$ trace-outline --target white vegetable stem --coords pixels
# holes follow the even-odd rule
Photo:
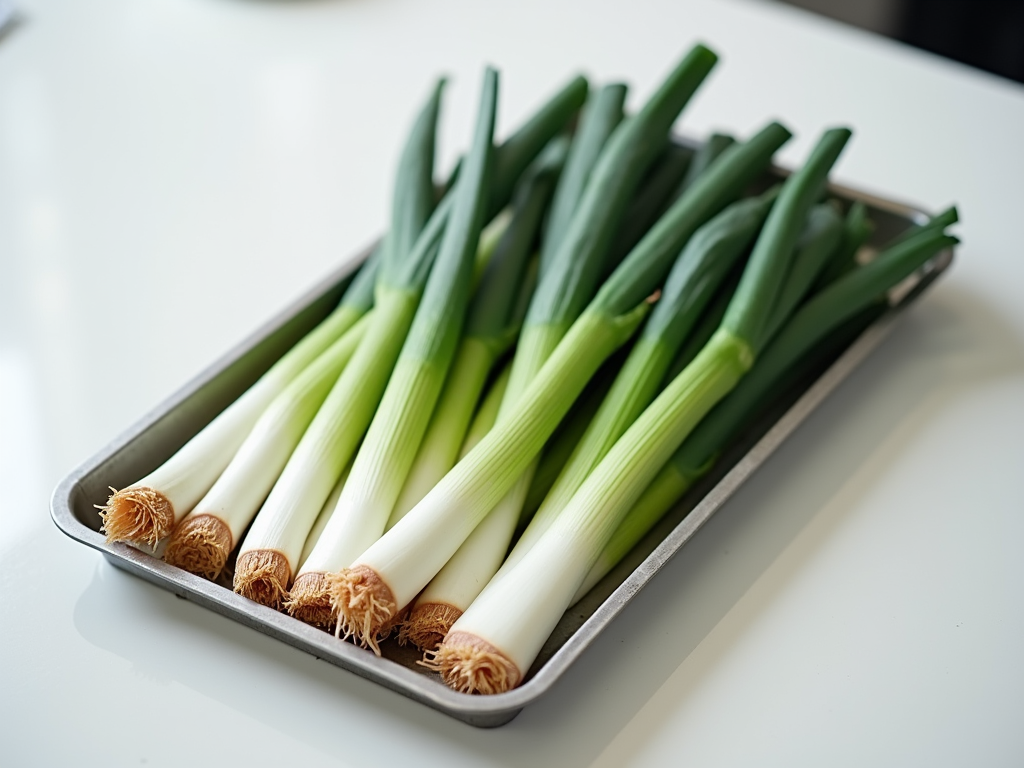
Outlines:
[[[333,512],[345,483],[351,471],[351,463],[343,471],[327,499],[307,537],[300,558],[300,563],[305,561],[322,533]]]

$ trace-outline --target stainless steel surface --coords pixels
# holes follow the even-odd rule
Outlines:
[[[108,545],[99,531],[99,518],[93,506],[106,500],[108,487],[126,486],[160,464],[248,386],[285,350],[328,313],[340,295],[345,273],[333,274],[168,400],[67,476],[55,489],[51,502],[52,519],[65,534],[103,553],[111,563],[177,594],[472,725],[490,727],[508,722],[524,707],[543,696],[600,632],[808,415],[882,341],[902,310],[912,303],[952,262],[952,251],[937,255],[901,294],[890,311],[862,334],[820,376],[802,391],[789,392],[789,405],[774,422],[747,436],[745,452],[730,455],[592,592],[563,616],[522,686],[508,693],[487,697],[458,694],[414,663],[419,654],[390,642],[383,645],[381,658],[291,618],[240,597],[226,587],[206,581],[123,544]],[[870,245],[878,245],[926,215],[911,207],[833,185],[831,192],[844,201],[862,200],[876,225]]]

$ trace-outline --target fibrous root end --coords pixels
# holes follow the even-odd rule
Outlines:
[[[111,487],[112,493],[105,505],[96,505],[102,519],[101,531],[106,534],[107,543],[119,542],[142,543],[154,547],[171,532],[174,525],[174,509],[170,501],[162,494],[150,488],[144,487],[131,487],[117,491]]]
[[[331,605],[331,599],[328,587],[327,574],[320,572],[308,572],[299,574],[290,590],[284,607],[292,617],[314,626],[328,630],[335,626],[337,620]]]
[[[263,549],[244,552],[239,556],[236,564],[233,588],[235,592],[247,598],[276,610],[280,610],[287,595],[287,590],[291,577],[291,568],[285,556],[276,550]]]
[[[424,660],[419,663],[431,670],[439,673],[448,686],[462,693],[491,695],[506,692],[516,687],[522,679],[522,674],[514,662],[493,645],[475,635],[465,632],[454,632],[449,634],[436,650],[426,652]]]
[[[367,566],[358,565],[328,576],[332,607],[337,617],[335,634],[347,638],[351,637],[363,647],[369,647],[376,655],[380,655],[379,642],[385,630],[390,631],[391,621],[398,612],[398,605],[391,590],[376,572]]]
[[[212,581],[217,579],[225,566],[233,545],[230,529],[220,518],[207,514],[186,517],[177,527],[171,537],[164,555],[165,562],[206,578]]]

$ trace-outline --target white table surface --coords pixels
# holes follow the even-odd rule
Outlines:
[[[163,0],[21,0],[21,23],[0,38],[0,484],[6,493],[0,516],[0,763],[7,765],[371,765],[520,766],[551,765],[1018,766],[1024,764],[1024,556],[1024,262],[1020,226],[1024,200],[1024,88],[788,8],[755,2],[480,2]],[[824,126],[847,122],[857,131],[833,178],[932,209],[959,204],[963,242],[951,273],[631,605],[549,695],[500,730],[476,730],[115,570],[94,552],[62,536],[47,516],[49,492],[61,477],[382,230],[396,152],[410,116],[438,72],[452,75],[441,139],[446,160],[466,141],[481,64],[492,61],[504,71],[500,124],[506,129],[574,71],[632,82],[634,104],[685,48],[699,38],[721,52],[722,62],[679,125],[695,136],[719,127],[744,135],[778,116],[799,134],[780,158],[798,163]]]

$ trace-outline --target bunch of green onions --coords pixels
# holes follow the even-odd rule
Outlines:
[[[490,67],[484,73],[472,143],[442,192],[435,182],[434,153],[443,82],[438,82],[415,120],[399,161],[388,233],[346,290],[337,309],[267,371],[260,380],[161,467],[112,496],[100,510],[108,539],[153,548],[166,542],[165,561],[212,580],[221,577],[235,551],[234,590],[244,596],[374,649],[392,631],[426,651],[425,664],[460,692],[501,693],[521,683],[561,614],[617,564],[772,401],[825,350],[839,348],[883,310],[887,291],[956,241],[943,231],[957,220],[953,208],[903,237],[864,265],[856,259],[872,227],[861,204],[843,212],[826,194],[827,176],[851,135],[847,128],[826,131],[804,164],[778,188],[756,186],[790,131],[772,122],[745,141],[716,135],[692,156],[670,142],[672,125],[718,59],[698,44],[676,65],[650,99],[633,114],[625,114],[626,86],[614,84],[590,91],[582,77],[570,81],[503,143],[494,142],[500,76]]]

